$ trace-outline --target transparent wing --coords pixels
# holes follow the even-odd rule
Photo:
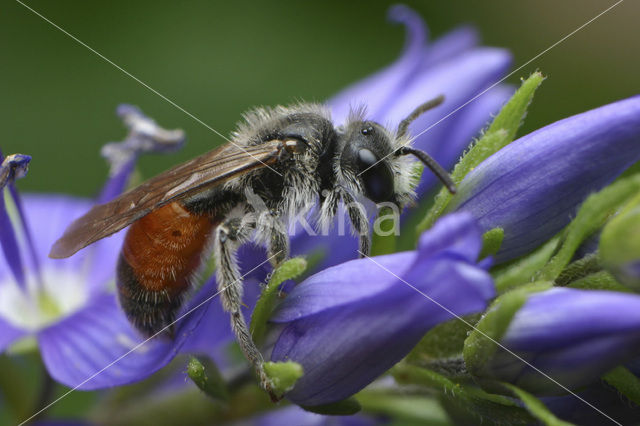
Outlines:
[[[257,168],[267,167],[275,163],[283,146],[281,141],[275,140],[258,145],[241,148],[232,144],[227,144],[164,172],[154,177],[107,203],[95,206],[87,213],[73,222],[66,230],[64,234],[53,246],[49,254],[50,258],[64,258],[72,255],[79,250],[96,241],[117,232],[155,209],[171,202],[180,200],[222,183],[232,178]]]

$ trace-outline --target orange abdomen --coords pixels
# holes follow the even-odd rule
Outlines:
[[[117,269],[118,292],[121,305],[128,318],[139,331],[150,336],[163,329],[174,321],[176,312],[180,306],[183,294],[189,287],[192,276],[198,269],[213,230],[217,224],[210,216],[193,214],[187,210],[177,201],[155,210],[131,225],[125,237]]]

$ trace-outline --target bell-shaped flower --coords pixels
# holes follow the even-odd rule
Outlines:
[[[433,228],[422,235],[418,250],[350,261],[324,270],[310,277],[294,288],[270,319],[280,327],[271,355],[273,361],[295,361],[302,365],[305,373],[286,397],[297,404],[305,406],[315,406],[341,400],[360,390],[404,357],[430,328],[453,317],[482,311],[494,294],[493,282],[487,272],[475,264],[481,248],[481,235],[478,227],[469,214],[455,214],[441,219]]]
[[[601,376],[616,367],[640,356],[640,296],[623,293],[565,288],[555,288],[531,295],[514,316],[500,342],[505,348],[499,348],[488,363],[483,373],[500,380],[509,382],[530,392],[541,395],[566,394],[566,389],[575,390],[598,381]],[[531,366],[553,378],[557,383],[542,375]],[[530,364],[526,364],[509,352],[513,352]]]
[[[124,384],[142,379],[167,364],[191,336],[207,308],[198,309],[176,325],[175,340],[157,338],[146,342],[134,331],[119,307],[113,290],[116,262],[122,241],[122,233],[103,239],[68,259],[49,259],[47,255],[54,241],[61,236],[69,223],[90,209],[93,201],[60,195],[27,195],[23,200],[10,184],[5,198],[10,205],[0,204],[0,239],[5,256],[0,262],[0,352],[21,339],[35,339],[46,367],[52,377],[65,385],[82,389],[92,389]],[[156,150],[153,140],[156,133],[162,150],[172,143],[178,146],[185,139],[181,131],[165,131],[133,107],[124,106],[119,109],[121,116],[130,128],[130,133],[121,146],[111,144],[111,152],[118,151],[117,161],[112,161],[112,175],[99,197],[100,202],[108,201],[123,190],[139,153]],[[180,312],[184,315],[214,293],[215,283],[211,279]]]
[[[609,184],[627,168],[640,159],[640,95],[564,119],[542,128],[511,143],[487,159],[465,177],[448,206],[448,211],[466,211],[471,213],[485,231],[500,226],[504,231],[504,238],[500,250],[496,255],[496,262],[504,262],[529,252],[547,240],[570,222],[578,207],[589,194]]]

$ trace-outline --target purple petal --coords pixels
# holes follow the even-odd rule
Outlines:
[[[494,296],[493,284],[489,274],[465,261],[465,251],[456,252],[456,243],[463,240],[457,233],[465,229],[478,240],[481,235],[469,226],[469,216],[458,215],[439,221],[429,233],[433,233],[433,243],[423,236],[420,252],[408,252],[351,261],[318,273],[298,285],[278,308],[272,320],[285,324],[272,351],[271,360],[291,360],[302,363],[305,373],[287,397],[298,404],[314,406],[340,400],[358,391],[401,359],[433,325],[457,315],[463,315],[484,309],[488,299]],[[447,229],[451,232],[449,240],[442,235]],[[438,245],[444,248],[440,251],[435,251]]]
[[[97,199],[97,203],[100,204],[108,202],[120,195],[125,190],[131,174],[133,171],[138,158],[138,154],[134,154],[119,167],[117,172],[107,180],[100,193]]]
[[[159,336],[146,342],[136,349],[131,350],[145,340],[136,334],[120,309],[114,295],[105,295],[96,298],[83,309],[39,333],[39,342],[43,360],[51,376],[58,381],[68,386],[88,390],[122,385],[141,380],[168,364],[180,350],[183,344],[192,336],[208,307],[207,297],[215,293],[213,280],[210,280],[180,312],[178,317],[194,309],[176,324],[175,338],[171,340],[164,336]]]
[[[421,51],[426,41],[427,30],[420,16],[406,6],[398,5],[390,9],[390,17],[394,22],[403,23],[407,32],[407,40],[404,51],[399,59],[391,65],[344,90],[328,101],[334,122],[338,125],[346,120],[351,108],[361,105],[365,105],[372,116],[376,116],[396,94],[398,87],[410,79],[420,66],[422,56]]]
[[[296,406],[290,406],[272,411],[253,418],[250,423],[255,426],[272,426],[291,425],[314,426],[369,426],[378,425],[386,423],[360,414],[353,416],[324,416],[306,411]]]
[[[468,175],[460,185],[458,193],[452,200],[448,210],[469,211],[476,217],[484,231],[498,226],[504,229],[505,234],[501,249],[495,258],[499,263],[515,258],[532,250],[568,224],[580,203],[592,192],[604,187],[628,167],[640,159],[640,95],[559,121],[521,138],[491,156]]]
[[[223,310],[219,296],[215,296],[210,302],[197,330],[185,342],[181,350],[182,353],[205,354],[215,361],[219,369],[223,371],[235,364],[236,359],[232,358],[228,346],[236,341],[231,328],[229,314]],[[261,291],[260,281],[252,278],[243,280],[244,293],[242,313],[248,321],[249,318]],[[217,292],[213,288],[204,292],[200,292],[200,301],[210,297]]]
[[[510,347],[519,350],[546,350],[573,344],[574,342],[610,336],[621,333],[631,333],[640,332],[640,296],[622,293],[601,291],[587,291],[565,288],[558,288],[531,296],[510,324],[508,331],[504,338]]]
[[[554,378],[563,385],[572,389],[594,382],[607,371],[640,355],[640,296],[604,291],[589,291],[561,288],[556,288],[545,292],[532,295],[515,316],[502,340],[502,344]],[[565,390],[525,365],[510,353],[499,351],[491,362],[491,373],[502,380],[507,380],[532,392],[545,395],[563,394]]]
[[[6,210],[5,206],[3,190],[0,188],[0,244],[2,248],[4,256],[4,261],[11,271],[16,282],[23,288],[25,287],[26,283],[25,273],[23,261],[21,256],[13,226]],[[0,279],[4,273],[0,271]]]
[[[514,90],[512,87],[500,85],[493,88],[457,112],[452,116],[436,126],[447,126],[447,133],[444,139],[438,141],[432,138],[425,141],[423,148],[429,151],[436,161],[447,170],[451,170],[462,154],[475,138],[480,136],[480,131],[487,126],[493,117],[513,94]],[[441,185],[440,181],[429,171],[425,170],[416,191],[419,197],[425,195],[435,186]],[[436,128],[434,127],[422,136],[426,136]],[[451,123],[445,124],[447,120],[453,120],[455,124]]]
[[[2,353],[14,342],[25,335],[26,335],[26,332],[14,326],[5,320],[0,317],[0,353]]]
[[[444,216],[430,231],[422,234],[419,240],[418,246],[421,256],[434,256],[441,253],[457,257],[471,263],[476,261],[482,247],[481,233],[480,229],[471,215],[465,214],[455,214]]]
[[[507,50],[502,49],[484,47],[471,50],[439,64],[421,73],[418,77],[396,94],[395,101],[393,105],[385,115],[385,119],[392,125],[396,125],[419,105],[442,94],[445,96],[445,102],[435,109],[425,113],[410,126],[411,132],[414,136],[428,128],[434,126],[414,142],[414,146],[424,149],[437,146],[447,139],[435,137],[433,133],[440,133],[443,126],[434,124],[446,115],[450,113],[499,80],[505,73],[511,62],[511,57]],[[447,123],[456,122],[455,118],[444,122]]]
[[[474,47],[478,44],[478,35],[476,30],[471,27],[460,27],[447,33],[439,38],[431,45],[423,48],[423,56],[420,68],[422,70],[428,70],[429,68],[453,58]]]

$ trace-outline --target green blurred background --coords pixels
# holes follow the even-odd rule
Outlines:
[[[405,42],[403,29],[386,22],[386,11],[392,1],[341,1],[218,2],[210,1],[111,1],[105,2],[28,0],[28,5],[227,136],[242,112],[253,105],[286,103],[300,99],[320,102],[345,86],[392,62]],[[82,195],[94,195],[104,180],[107,168],[98,151],[105,142],[121,140],[126,133],[114,111],[121,102],[136,104],[166,128],[184,128],[189,138],[185,150],[170,156],[146,156],[139,165],[146,177],[222,143],[222,139],[16,2],[7,1],[0,14],[1,73],[0,85],[1,149],[6,153],[20,152],[33,155],[30,174],[18,184],[22,190],[60,192]],[[531,109],[523,133],[563,117],[638,93],[640,70],[638,25],[640,2],[627,0],[508,79],[513,84],[537,68],[548,76]],[[615,3],[601,0],[529,1],[406,1],[429,23],[432,39],[461,24],[472,24],[479,30],[484,44],[508,48],[514,55],[514,69]]]

